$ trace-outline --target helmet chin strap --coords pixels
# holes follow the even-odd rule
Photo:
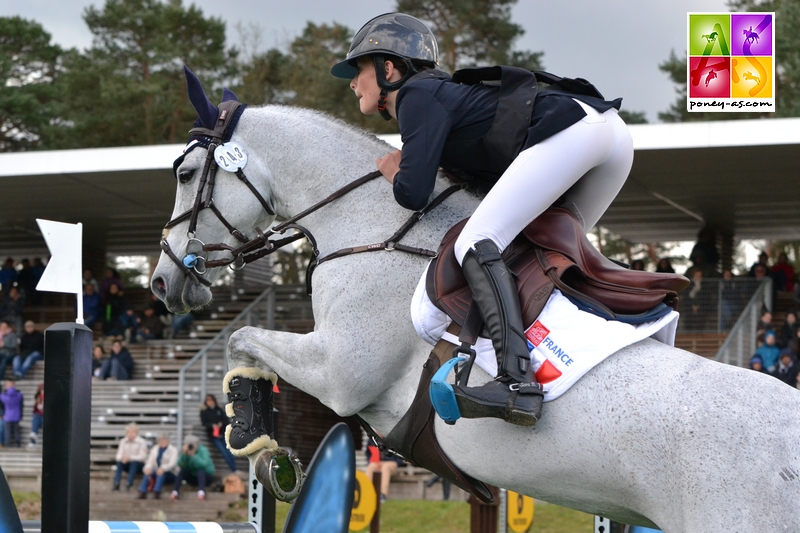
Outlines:
[[[398,80],[394,82],[389,82],[386,77],[384,56],[380,54],[375,54],[373,58],[377,84],[381,89],[377,106],[379,112],[382,118],[388,121],[393,119],[386,108],[386,100],[388,92],[399,90],[406,81],[412,76],[418,72],[414,67],[409,59],[405,58],[401,58],[407,67],[406,73]]]

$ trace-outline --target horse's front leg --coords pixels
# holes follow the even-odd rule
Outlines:
[[[297,495],[304,477],[298,460],[279,447],[277,442],[269,436],[274,434],[272,419],[272,391],[279,375],[311,394],[318,390],[325,380],[321,373],[326,367],[326,358],[324,336],[320,331],[304,335],[245,327],[232,334],[228,344],[228,360],[230,370],[224,379],[223,388],[230,402],[225,408],[232,421],[226,432],[227,445],[234,455],[248,457],[259,480],[275,497],[283,501],[289,501]],[[308,369],[319,369],[315,373]]]

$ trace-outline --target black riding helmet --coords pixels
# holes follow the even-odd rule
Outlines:
[[[385,108],[385,99],[388,92],[397,90],[413,75],[418,73],[411,60],[426,62],[435,67],[438,63],[438,46],[434,35],[426,25],[414,17],[400,13],[388,13],[376,17],[365,24],[357,33],[352,42],[346,58],[332,67],[331,74],[339,78],[352,79],[357,73],[357,59],[363,56],[373,56],[378,86],[382,89],[379,102],[379,112],[387,121],[391,118]],[[401,79],[392,83],[386,79],[384,65],[384,53],[400,58],[408,69]]]

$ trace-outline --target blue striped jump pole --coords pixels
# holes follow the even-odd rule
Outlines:
[[[260,533],[253,523],[225,523],[203,522],[166,522],[144,521],[88,521],[88,533]],[[23,533],[41,533],[41,521],[22,521]]]

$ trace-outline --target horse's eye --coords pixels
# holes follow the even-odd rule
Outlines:
[[[188,169],[186,170],[181,170],[178,175],[178,178],[180,182],[184,184],[190,182],[194,175],[194,170],[190,170]]]

